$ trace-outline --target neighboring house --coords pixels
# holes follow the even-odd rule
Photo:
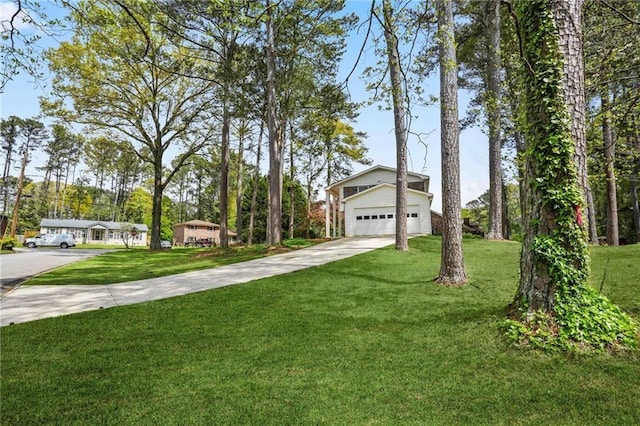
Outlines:
[[[478,223],[470,223],[470,218],[463,218],[462,229],[463,233],[470,233],[475,235],[484,236],[484,233]],[[443,219],[441,214],[432,210],[431,213],[432,230],[434,235],[442,235],[443,231]]]
[[[103,244],[124,245],[123,236],[122,223],[105,221],[67,219],[42,219],[40,225],[40,233],[45,234],[54,234],[67,233],[74,234],[76,243],[79,244]],[[136,231],[136,236],[129,236],[129,244],[137,246],[147,246],[147,241],[148,227],[144,224],[132,224]]]
[[[330,207],[325,210],[325,228],[327,237],[336,237],[341,236],[343,227],[345,236],[386,235],[391,235],[395,233],[396,169],[384,166],[378,165],[340,181],[326,188],[327,199],[325,204]],[[433,195],[429,193],[429,176],[412,172],[407,172],[408,183],[407,198],[407,230],[409,234],[432,234],[430,209]],[[329,231],[333,227],[333,234]]]
[[[173,239],[174,244],[179,246],[191,243],[201,239],[208,239],[213,241],[215,245],[220,245],[220,225],[213,223],[200,220],[193,220],[173,225]],[[229,242],[235,242],[237,234],[235,232],[228,230],[227,233]]]

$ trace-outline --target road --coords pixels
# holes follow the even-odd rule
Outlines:
[[[108,251],[99,249],[70,249],[48,248],[30,249],[16,248],[14,254],[6,254],[0,255],[0,284],[2,288],[1,294],[11,290],[14,286],[27,279],[33,276],[46,271],[68,264],[99,255]]]

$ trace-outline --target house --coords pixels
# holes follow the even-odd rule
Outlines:
[[[186,222],[175,224],[173,227],[173,241],[175,245],[187,245],[201,239],[208,239],[214,242],[215,246],[220,244],[220,225],[213,223],[200,220],[192,220]],[[228,230],[227,233],[229,242],[235,242],[236,240],[237,234],[233,231]]]
[[[124,245],[123,233],[125,237],[129,234],[129,245],[140,246],[147,246],[147,241],[148,227],[144,224],[132,224],[135,230],[132,234],[128,228],[131,224],[126,225],[127,229],[123,230],[124,223],[105,221],[66,219],[42,219],[40,223],[40,233],[45,234],[52,234],[69,233],[74,235],[77,244],[95,244]]]
[[[443,229],[444,224],[442,214],[431,210],[431,216],[432,230],[434,235],[442,235]],[[468,233],[481,236],[484,236],[484,232],[478,223],[471,223],[469,218],[463,218],[462,229],[463,233]]]
[[[360,236],[391,235],[395,233],[396,193],[396,169],[384,166],[378,165],[326,187],[325,231],[327,237],[340,237],[344,226],[344,236]],[[408,183],[407,198],[407,229],[409,234],[432,234],[430,208],[433,195],[429,193],[429,176],[408,171],[407,176]]]

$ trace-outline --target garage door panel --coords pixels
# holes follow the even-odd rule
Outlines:
[[[358,235],[362,236],[369,235],[390,235],[395,233],[395,225],[396,221],[395,214],[395,207],[382,207],[378,208],[362,208],[354,209],[355,223],[354,235]],[[414,234],[420,233],[419,210],[419,206],[409,206],[407,210],[407,233]]]

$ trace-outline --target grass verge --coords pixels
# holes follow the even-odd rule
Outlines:
[[[300,272],[183,297],[20,324],[2,329],[2,424],[440,424],[509,425],[544,424],[635,424],[640,416],[640,361],[636,352],[622,357],[595,356],[571,358],[510,349],[496,327],[516,290],[519,244],[465,239],[464,248],[470,284],[456,289],[433,284],[439,268],[440,239],[429,237],[411,240],[409,253],[398,253],[388,248]],[[632,311],[638,308],[640,270],[625,263],[640,258],[640,246],[593,249],[594,286],[604,275],[603,265],[609,267],[603,290],[613,301]]]

